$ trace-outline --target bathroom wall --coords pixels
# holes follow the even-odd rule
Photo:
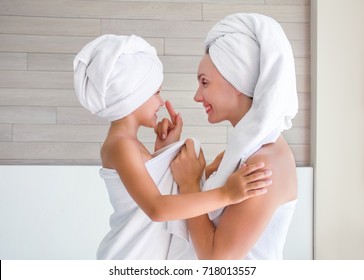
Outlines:
[[[230,127],[227,123],[212,126],[208,124],[203,108],[193,101],[194,91],[197,87],[196,68],[203,52],[203,39],[214,23],[229,14],[239,12],[255,12],[269,15],[281,23],[292,45],[295,58],[299,101],[299,112],[294,121],[294,128],[284,133],[294,153],[298,166],[310,166],[310,0],[298,0],[207,0],[193,1],[189,0],[131,1],[116,0],[112,1],[87,0],[83,1],[55,0],[0,0],[0,164],[13,165],[35,164],[64,165],[99,165],[99,149],[108,127],[106,122],[90,114],[80,107],[73,90],[73,81],[72,62],[75,55],[85,44],[101,34],[111,33],[118,34],[136,34],[144,37],[155,46],[164,65],[165,73],[162,96],[172,101],[177,109],[183,116],[185,125],[183,135],[200,138],[208,161],[224,148],[227,141]],[[153,133],[143,129],[140,134],[141,139],[151,148],[154,137]]]

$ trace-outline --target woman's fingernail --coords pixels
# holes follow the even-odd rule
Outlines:
[[[162,134],[162,140],[165,140],[166,136],[165,134]]]

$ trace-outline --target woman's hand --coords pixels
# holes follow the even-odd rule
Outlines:
[[[211,175],[211,174],[217,170],[219,166],[224,155],[225,151],[224,151],[219,154],[218,154],[212,163],[207,166],[205,170],[206,178],[207,180]]]
[[[264,169],[264,162],[260,162],[252,165],[242,165],[237,171],[230,175],[227,181],[223,187],[227,193],[227,195],[232,204],[238,203],[252,197],[261,195],[267,193],[267,186],[271,185],[273,181],[269,178],[272,174],[271,170]]]
[[[193,141],[191,139],[187,139],[185,144],[177,156],[171,164],[171,168],[174,179],[178,185],[181,193],[185,193],[196,192],[200,191],[200,181],[205,168],[206,164],[202,149],[200,151],[199,157],[196,156],[196,154]]]
[[[180,114],[175,111],[170,101],[166,101],[165,104],[167,110],[170,117],[170,120],[166,118],[162,119],[163,120],[159,122],[154,129],[155,133],[156,133],[155,150],[156,151],[170,144],[180,140],[182,130],[183,122]]]

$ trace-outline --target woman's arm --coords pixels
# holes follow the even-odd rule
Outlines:
[[[197,254],[200,259],[243,259],[251,249],[262,233],[278,205],[274,195],[274,191],[271,191],[263,196],[257,196],[237,204],[227,206],[221,215],[217,228],[206,214],[193,218],[187,220],[189,231]],[[190,182],[185,183],[185,162],[181,161],[172,167],[174,171],[182,193],[199,192],[199,186]],[[241,168],[236,172],[231,175],[226,183],[227,186],[232,183],[237,179],[237,173],[241,172],[246,166]],[[267,161],[267,158],[252,157],[252,160],[248,161],[249,166],[256,164],[262,160]],[[244,176],[251,176],[249,171]],[[184,173],[184,176],[179,177],[179,173]]]
[[[228,188],[224,187],[206,192],[192,193],[181,195],[161,195],[157,187],[147,171],[138,146],[132,141],[125,140],[119,142],[113,152],[113,160],[115,168],[129,193],[134,200],[149,217],[155,221],[162,221],[180,219],[184,219],[198,216],[233,203],[237,203],[245,199],[266,191],[261,186],[256,191],[256,186],[252,185],[247,186],[243,186],[237,181]],[[204,159],[202,155],[198,161],[201,169],[204,169]],[[199,183],[199,178],[193,178],[194,183]],[[190,145],[194,145],[192,141],[187,141]]]

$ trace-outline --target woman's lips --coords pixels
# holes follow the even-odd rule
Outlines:
[[[210,105],[204,105],[205,111],[207,114],[212,110],[212,106]]]

